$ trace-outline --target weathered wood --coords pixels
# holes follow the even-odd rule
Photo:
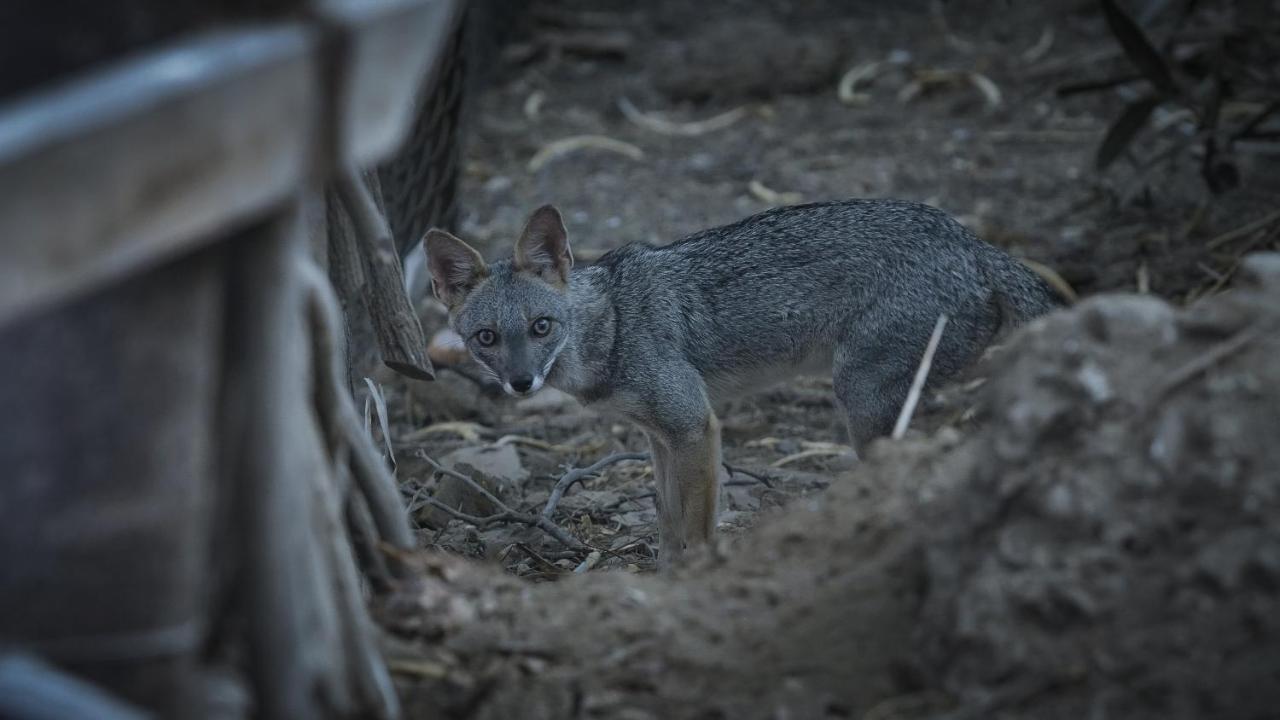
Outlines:
[[[344,33],[345,73],[341,83],[343,97],[339,98],[337,124],[339,146],[337,156],[361,167],[367,166],[390,154],[403,140],[412,121],[416,90],[438,62],[445,39],[456,23],[464,3],[459,0],[382,0],[378,2],[339,0],[323,0],[318,3],[328,19],[341,27]]]
[[[299,23],[245,31],[208,33],[135,59],[121,61],[49,92],[35,94],[0,113],[0,237],[12,239],[0,244],[0,321],[80,292],[100,287],[217,238],[219,230],[282,201],[311,171],[323,113],[316,35]],[[329,0],[319,4],[341,39],[344,58],[330,122],[337,130],[336,145],[324,155],[363,167],[378,161],[402,141],[411,122],[415,91],[434,65],[459,12],[459,0],[387,0],[372,3]]]
[[[223,280],[220,252],[211,250],[168,264],[128,283],[0,327],[0,406],[8,413],[0,439],[0,633],[4,644],[21,646],[163,715],[176,715],[200,693],[197,674],[208,595],[208,560],[220,550],[211,540],[217,435],[213,426],[220,389]]]
[[[363,428],[350,396],[343,385],[339,363],[344,354],[340,335],[341,319],[338,304],[323,274],[312,266],[300,275],[307,291],[307,310],[315,349],[316,399],[320,421],[335,443],[348,447],[355,485],[366,500],[381,539],[403,550],[412,550],[415,544],[405,508],[394,479]]]
[[[137,707],[126,703],[93,685],[33,656],[13,654],[0,655],[0,717],[36,720],[42,718],[93,718],[97,720],[145,720],[150,716]]]
[[[237,454],[227,458],[228,483],[237,493],[236,511],[245,547],[241,594],[247,630],[248,659],[262,718],[330,717],[350,714],[351,700],[345,683],[339,613],[333,591],[335,582],[314,522],[324,514],[311,483],[328,482],[329,464],[310,409],[312,387],[303,286],[294,269],[307,248],[293,216],[269,223],[235,243],[234,279],[230,303],[226,400],[234,405],[225,411],[227,448]]]
[[[325,208],[327,245],[327,272],[344,310],[349,316],[364,305],[359,301],[366,281],[363,261],[350,215],[345,210],[335,190],[331,187],[325,191]]]
[[[434,369],[426,354],[426,341],[416,314],[408,298],[399,257],[386,219],[380,211],[365,179],[353,171],[347,171],[334,180],[334,189],[351,220],[365,276],[365,285],[362,295],[375,329],[384,365],[408,377],[421,380],[434,380]],[[346,258],[346,254],[331,254],[331,258]]]
[[[318,108],[313,44],[301,26],[262,30],[212,33],[135,60],[118,63],[81,80],[29,98],[0,113],[0,238],[0,321],[112,282],[216,239],[221,229],[281,201],[305,178]]]
[[[384,465],[374,465],[378,486],[370,486],[371,474],[361,463],[378,462],[375,449],[362,433],[351,399],[338,380],[341,346],[334,334],[338,311],[324,276],[308,256],[304,225],[295,211],[237,243],[236,284],[227,325],[235,332],[229,344],[228,403],[252,399],[257,413],[226,412],[228,447],[239,449],[227,462],[240,500],[236,506],[246,547],[242,590],[250,658],[263,718],[327,717],[397,718],[399,708],[365,608],[344,515],[345,497],[352,488],[385,514],[376,518],[378,533],[397,546],[411,548],[414,541],[394,483]],[[344,469],[333,465],[351,458],[360,482],[347,489]]]

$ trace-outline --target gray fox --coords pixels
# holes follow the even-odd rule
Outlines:
[[[849,200],[778,208],[662,246],[635,243],[609,252],[592,266],[576,269],[560,212],[548,204],[532,213],[510,259],[488,264],[478,252],[449,233],[433,228],[423,238],[434,294],[448,306],[450,322],[478,364],[512,395],[529,395],[547,384],[573,395],[586,405],[636,422],[648,438],[658,495],[660,567],[671,567],[688,547],[708,542],[714,530],[721,471],[720,427],[714,409],[719,402],[800,373],[829,372],[855,448],[861,453],[869,442],[891,430],[939,314],[950,318],[934,357],[931,386],[975,360],[1001,329],[1047,312],[1060,302],[1046,282],[1006,253],[982,241],[943,211],[923,204],[892,200]]]

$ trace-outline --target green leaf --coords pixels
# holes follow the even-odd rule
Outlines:
[[[1167,63],[1140,28],[1118,5],[1115,0],[1100,0],[1105,18],[1112,32],[1118,40],[1126,56],[1156,89],[1168,96],[1180,95],[1180,90]]]
[[[1138,100],[1128,105],[1110,126],[1097,152],[1096,165],[1099,171],[1104,170],[1128,147],[1136,136],[1145,126],[1151,114],[1161,101],[1160,97],[1152,95]]]

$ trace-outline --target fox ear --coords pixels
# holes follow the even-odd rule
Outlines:
[[[515,265],[517,269],[534,273],[552,282],[567,283],[574,261],[567,237],[567,233],[559,211],[553,205],[544,205],[533,212],[515,246]]]
[[[428,260],[434,294],[451,309],[457,306],[465,297],[488,273],[487,266],[482,256],[474,249],[448,232],[433,228],[427,232],[422,241]]]

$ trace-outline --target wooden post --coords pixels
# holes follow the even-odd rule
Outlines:
[[[434,370],[426,354],[426,342],[417,317],[407,296],[400,260],[387,222],[366,180],[354,171],[347,170],[334,181],[334,189],[351,221],[355,238],[330,238],[340,249],[330,253],[330,260],[349,261],[352,252],[341,249],[343,242],[356,242],[365,281],[362,295],[372,320],[384,364],[407,377],[422,380],[434,380]],[[331,272],[350,274],[350,270],[331,265]]]

